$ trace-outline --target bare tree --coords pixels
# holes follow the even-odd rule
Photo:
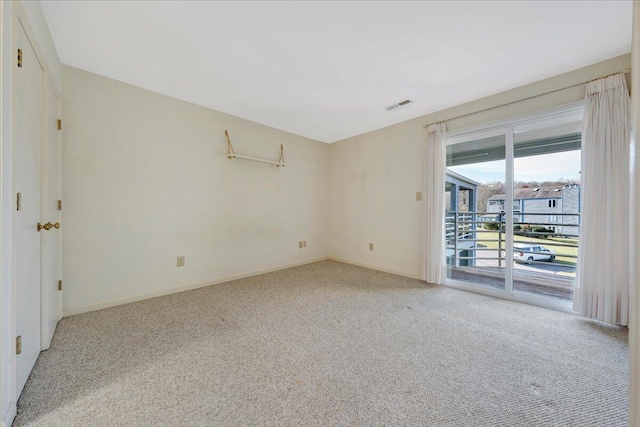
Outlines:
[[[505,184],[502,182],[497,181],[491,182],[478,186],[477,201],[477,206],[478,212],[482,213],[486,213],[487,202],[490,197],[494,195],[501,194],[505,194]]]

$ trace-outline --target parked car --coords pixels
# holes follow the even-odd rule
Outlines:
[[[514,244],[514,252],[513,257],[516,262],[539,261],[545,261],[552,262],[555,258],[555,251],[552,250],[540,245],[528,244]]]

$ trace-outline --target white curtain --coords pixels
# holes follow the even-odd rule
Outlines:
[[[423,277],[427,282],[437,284],[444,284],[446,278],[445,237],[445,215],[444,211],[446,159],[445,135],[446,127],[444,123],[431,124],[427,129],[427,142],[425,164],[425,184],[423,202],[423,220],[425,224],[423,235],[422,250],[424,262]]]
[[[629,314],[629,246],[630,224],[629,210],[630,156],[630,99],[623,73],[587,83],[582,138],[582,168],[581,177],[582,199],[581,234],[579,245],[578,266],[574,299],[574,309],[584,316],[613,324],[627,325]]]

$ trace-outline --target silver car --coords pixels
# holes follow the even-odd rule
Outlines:
[[[513,258],[516,262],[545,261],[552,262],[555,258],[555,251],[552,250],[540,245],[530,244],[514,244],[514,253]]]

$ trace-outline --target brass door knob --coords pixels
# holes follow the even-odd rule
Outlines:
[[[37,230],[38,232],[42,230],[42,229],[47,230],[47,231],[53,229],[51,228],[59,229],[61,226],[59,222],[57,222],[54,224],[53,224],[50,222],[47,223],[43,225],[40,223],[37,224]]]

